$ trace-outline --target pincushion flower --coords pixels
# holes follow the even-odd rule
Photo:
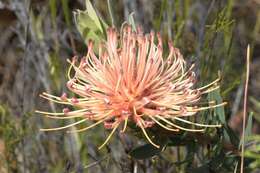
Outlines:
[[[157,125],[169,131],[176,131],[183,130],[197,132],[204,131],[206,127],[217,127],[220,125],[205,125],[188,121],[183,117],[191,116],[200,111],[224,105],[225,103],[217,104],[219,105],[207,103],[204,107],[200,102],[201,96],[214,90],[219,88],[218,84],[219,78],[207,85],[199,88],[193,87],[196,83],[195,74],[193,71],[194,65],[188,68],[184,59],[179,50],[173,46],[172,42],[168,42],[169,52],[164,58],[163,43],[161,36],[152,32],[145,36],[140,28],[135,33],[129,25],[125,26],[120,34],[113,28],[107,29],[107,40],[99,45],[98,55],[94,53],[93,42],[89,40],[87,55],[78,62],[77,57],[68,62],[71,64],[68,74],[69,80],[67,84],[68,89],[79,97],[68,98],[65,93],[60,96],[55,96],[47,93],[43,93],[39,96],[56,103],[73,106],[76,110],[71,110],[67,107],[60,113],[55,113],[40,111],[36,111],[51,118],[60,119],[80,118],[81,119],[72,124],[61,127],[46,129],[41,129],[44,131],[49,131],[65,129],[89,121],[93,121],[92,125],[72,131],[79,132],[85,131],[99,124],[103,124],[105,128],[112,130],[107,138],[100,148],[104,146],[109,140],[115,131],[121,126],[121,133],[126,130],[129,121],[135,123],[141,130],[149,142],[156,147],[160,147],[148,135],[146,129]],[[199,127],[195,129],[186,128],[179,125],[178,121],[184,123]],[[74,70],[74,75],[70,78],[72,70]]]

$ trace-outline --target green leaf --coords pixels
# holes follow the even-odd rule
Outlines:
[[[74,17],[77,28],[84,40],[86,42],[90,40],[92,40],[96,43],[94,46],[94,50],[97,51],[98,49],[98,43],[102,41],[105,37],[105,29],[107,28],[107,24],[101,19],[98,17],[90,1],[88,0],[86,0],[86,10],[84,11],[76,10],[78,11],[74,12]]]
[[[238,146],[239,144],[239,138],[237,134],[227,125],[224,125],[224,136],[225,140],[228,140],[229,138],[230,144],[231,142],[234,146]]]
[[[55,28],[56,26],[56,21],[55,23],[57,12],[57,7],[56,2],[57,4],[56,0],[50,0],[49,3],[51,14],[51,19],[54,26]]]
[[[160,11],[159,15],[157,19],[155,19],[154,23],[154,27],[158,30],[160,30],[160,28],[162,20],[163,14],[166,9],[167,5],[167,0],[163,0],[161,3]]]
[[[245,157],[255,159],[260,159],[260,155],[258,150],[258,153],[257,151],[253,152],[255,151],[251,151],[247,150],[249,151],[245,151]]]
[[[87,39],[88,36],[88,40],[91,39],[95,40],[95,42],[98,38],[99,34],[101,35],[102,34],[102,30],[100,30],[98,26],[95,23],[95,22],[86,12],[78,11],[77,15],[76,13],[77,27],[83,38]]]
[[[218,89],[219,90],[212,91],[212,92],[208,94],[208,100],[210,101],[214,101],[217,103],[215,104],[219,104],[223,103],[223,102],[222,98],[220,94],[220,90]],[[225,107],[222,106],[214,108],[214,112],[215,114],[222,124],[226,124],[225,113],[224,108]]]
[[[249,97],[250,102],[254,105],[255,108],[257,113],[255,114],[254,115],[254,119],[260,123],[260,101],[256,99],[253,97]]]
[[[106,30],[108,26],[105,21],[101,18],[97,16],[96,12],[93,7],[90,1],[91,0],[87,0],[85,1],[86,5],[86,10],[88,13],[88,14],[90,17],[95,23],[99,29],[101,31],[103,32],[101,33],[105,33],[105,29]]]
[[[253,122],[253,112],[250,112],[247,122],[247,125],[245,131],[245,136],[250,136],[252,134]]]
[[[251,140],[255,141],[260,142],[260,135],[253,135],[249,136],[245,136],[247,137],[245,139],[249,141],[250,140]]]
[[[174,40],[174,45],[176,45],[183,31],[184,25],[185,27],[185,23],[186,22],[182,21],[181,20],[180,25],[179,24],[177,30]]]
[[[134,12],[132,12],[128,17],[128,22],[131,26],[134,31],[136,31],[136,27],[134,19]]]
[[[66,24],[70,29],[71,27],[71,20],[70,22],[71,19],[70,12],[68,4],[68,0],[63,0],[61,1],[64,15]]]
[[[250,112],[249,116],[248,117],[247,123],[245,131],[245,137],[250,136],[251,136],[252,132],[253,120],[253,112]],[[242,143],[242,137],[239,144],[240,147]]]
[[[50,74],[51,78],[55,85],[54,86],[58,88],[56,89],[61,89],[61,82],[62,78],[61,78],[63,71],[62,72],[63,68],[62,69],[60,59],[59,56],[55,53],[57,52],[50,52],[49,55],[49,66]]]
[[[241,80],[239,79],[235,79],[234,82],[230,83],[228,87],[227,85],[227,89],[225,89],[222,93],[223,96],[226,96],[228,94],[240,84],[241,84]]]
[[[99,29],[102,30],[102,28],[99,18],[96,13],[90,1],[91,0],[86,0],[85,2],[86,6],[86,10],[89,16],[94,22]]]
[[[128,154],[132,157],[136,159],[140,159],[139,160],[150,158],[159,154],[163,151],[166,145],[163,146],[159,148],[157,148],[150,144],[146,144],[142,146],[140,146],[132,150],[132,151]]]
[[[260,101],[259,101],[253,97],[249,97],[249,99],[257,109],[260,109]]]

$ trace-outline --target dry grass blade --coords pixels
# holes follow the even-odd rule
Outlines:
[[[247,58],[246,56],[247,61],[246,68],[246,79],[245,83],[244,98],[244,102],[243,119],[243,128],[241,140],[242,141],[241,150],[241,165],[240,172],[243,173],[244,171],[243,172],[244,164],[244,153],[245,137],[246,120],[247,108],[247,103],[248,89],[249,77],[250,61],[250,45],[248,45],[247,50]]]

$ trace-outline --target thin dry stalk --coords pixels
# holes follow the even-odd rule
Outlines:
[[[243,173],[244,163],[244,152],[245,136],[245,131],[246,121],[247,109],[247,105],[248,89],[249,76],[250,62],[250,45],[248,45],[247,50],[247,56],[246,73],[245,89],[244,92],[244,102],[243,119],[243,126],[242,137],[241,141],[242,139],[241,152],[241,165],[240,172]]]

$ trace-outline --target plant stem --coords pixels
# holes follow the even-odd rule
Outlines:
[[[111,20],[111,23],[114,28],[115,26],[115,22],[114,18],[113,11],[111,4],[111,0],[107,0],[108,8]]]
[[[241,142],[242,140],[241,151],[241,165],[240,172],[243,173],[244,163],[244,153],[245,137],[246,116],[247,112],[247,104],[248,88],[249,77],[250,61],[250,45],[248,45],[247,50],[247,56],[246,73],[245,89],[244,92],[244,102],[243,119],[243,126],[242,137]]]

